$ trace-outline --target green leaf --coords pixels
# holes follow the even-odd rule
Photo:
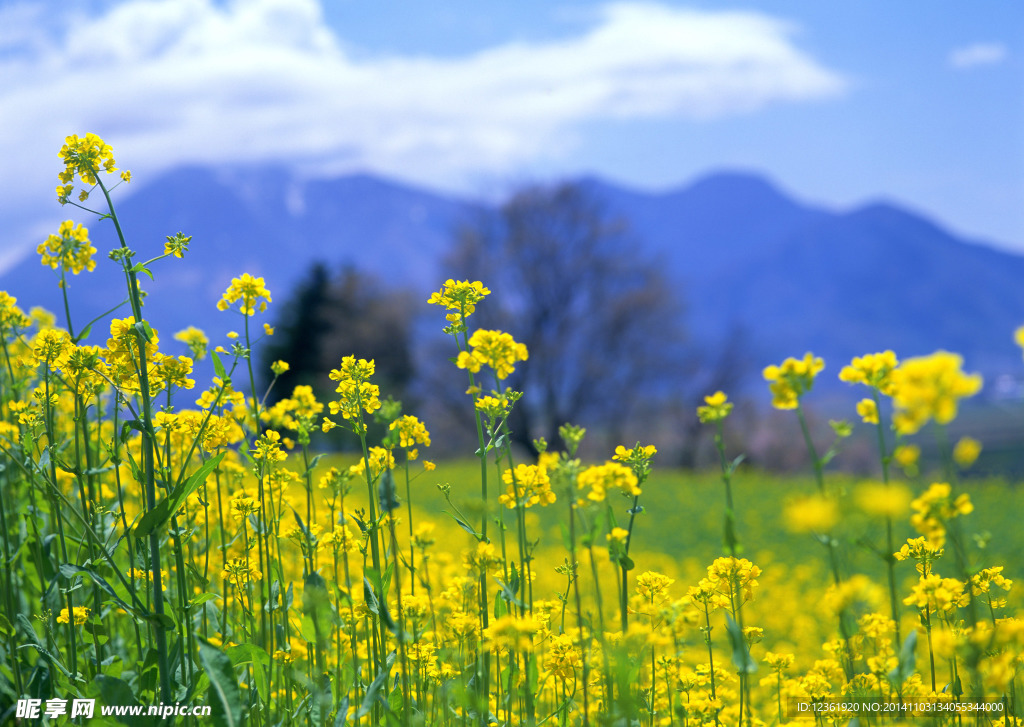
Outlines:
[[[454,519],[457,524],[464,530],[478,540],[482,540],[483,536],[469,525],[459,518],[445,510],[444,512]]]
[[[218,727],[237,727],[241,724],[242,708],[238,683],[230,658],[223,652],[202,637],[197,637],[199,646],[199,659],[210,682],[207,699],[211,707],[211,716],[214,724]]]
[[[387,683],[392,666],[395,662],[396,652],[392,651],[388,656],[386,661],[385,668],[380,671],[367,689],[360,707],[355,716],[357,721],[369,713],[383,686]]]
[[[129,684],[117,678],[99,673],[93,680],[98,684],[103,703],[108,705],[129,706],[136,706],[138,702]],[[130,727],[144,727],[149,721],[147,717],[136,715],[114,714],[115,720]]]
[[[916,666],[916,660],[915,653],[917,641],[917,632],[912,630],[903,642],[900,653],[897,667],[890,671],[888,675],[889,681],[896,685],[901,684],[915,672]]]
[[[518,598],[512,588],[496,577],[493,579],[498,583],[501,588],[501,595],[505,601],[510,602],[521,608],[526,608],[522,601]]]
[[[177,510],[185,499],[201,486],[209,474],[218,466],[225,455],[224,451],[208,460],[184,482],[180,484],[163,499],[151,510],[142,516],[135,528],[135,537],[143,538],[165,524]]]
[[[213,362],[215,374],[223,382],[227,382],[227,377],[226,370],[217,352],[217,351],[211,349],[210,352],[211,358]]]
[[[391,512],[401,506],[398,498],[396,486],[394,478],[390,470],[385,470],[381,476],[378,485],[378,500],[381,513]]]
[[[107,581],[90,569],[70,564],[62,564],[59,569],[62,576],[70,580],[79,575],[88,577],[94,582],[96,586],[111,596],[116,603],[124,610],[128,613],[137,613],[140,609],[134,608],[122,599],[120,597],[115,590]]]
[[[727,630],[730,640],[732,648],[732,661],[739,674],[751,674],[757,671],[757,666],[750,654],[749,649],[741,629],[729,613],[726,613],[727,625]]]
[[[224,653],[230,660],[234,668],[248,663],[252,665],[252,671],[258,694],[263,702],[267,704],[268,694],[268,686],[266,670],[269,665],[269,657],[265,650],[254,644],[248,643],[224,648]]]
[[[342,700],[338,708],[337,715],[334,722],[334,727],[345,727],[346,720],[349,709],[349,697],[346,695]]]

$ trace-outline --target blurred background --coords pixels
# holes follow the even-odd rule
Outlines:
[[[712,452],[693,411],[704,395],[723,388],[739,403],[729,439],[760,466],[787,469],[803,462],[792,419],[771,412],[762,367],[811,350],[828,365],[807,403],[823,439],[829,418],[856,419],[852,403],[863,394],[835,378],[852,356],[892,347],[901,358],[947,349],[959,352],[986,383],[958,421],[985,445],[978,472],[1024,468],[1016,447],[1024,421],[1024,363],[1012,333],[1024,320],[1024,6],[1008,0],[974,8],[930,1],[587,2],[444,0],[427,3],[332,0],[1,2],[0,9],[0,284],[26,307],[62,308],[53,271],[40,265],[34,248],[66,218],[85,223],[98,250],[97,270],[69,281],[77,327],[121,301],[119,270],[104,254],[115,245],[111,224],[55,202],[59,148],[69,133],[103,136],[134,180],[113,193],[131,246],[145,259],[162,253],[164,237],[181,231],[194,237],[187,257],[156,264],[146,311],[169,353],[186,353],[170,336],[191,324],[206,330],[215,346],[242,321],[214,307],[231,278],[246,272],[265,277],[275,302],[261,318],[277,328],[256,350],[264,371],[278,357],[293,364],[272,395],[306,382],[330,397],[325,373],[349,353],[376,358],[383,388],[427,419],[437,445],[464,450],[464,379],[448,362],[454,347],[440,332],[443,316],[424,301],[447,277],[482,279],[494,293],[474,321],[504,328],[529,346],[531,357],[513,384],[527,392],[515,430],[524,447],[568,420],[587,425],[595,448],[652,440],[678,465],[701,465]],[[872,467],[870,432],[853,438],[836,464],[853,471]]]

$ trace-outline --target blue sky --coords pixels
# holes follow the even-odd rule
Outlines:
[[[1024,252],[1024,3],[999,0],[969,6],[950,0],[750,0],[746,2],[590,2],[463,0],[324,0],[151,0],[43,2],[0,1],[0,200],[0,255],[31,242],[67,213],[52,202],[58,167],[56,152],[67,133],[97,132],[113,145],[120,164],[133,170],[135,186],[180,163],[284,163],[311,177],[366,169],[434,188],[472,195],[495,195],[520,181],[592,174],[651,191],[676,187],[718,168],[761,172],[804,200],[842,209],[881,197],[896,200],[967,236]]]

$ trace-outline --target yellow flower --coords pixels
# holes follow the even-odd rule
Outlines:
[[[514,470],[508,469],[502,473],[502,478],[507,487],[505,493],[499,496],[499,502],[510,509],[514,508],[518,505],[528,508],[538,504],[546,506],[555,502],[556,498],[555,494],[551,489],[551,484],[546,468],[540,465],[518,464]]]
[[[636,592],[645,600],[653,604],[663,602],[669,598],[668,590],[675,580],[659,573],[651,571],[642,573],[637,577],[636,588]]]
[[[610,461],[602,465],[596,465],[589,467],[578,475],[578,486],[580,490],[587,491],[587,497],[591,500],[597,502],[604,501],[608,490],[617,489],[626,494],[635,496],[641,494],[637,478],[632,469],[616,462]]]
[[[91,271],[95,269],[95,262],[91,256],[96,253],[96,248],[92,246],[88,236],[88,230],[80,224],[76,226],[72,220],[68,220],[61,223],[57,234],[52,234],[43,242],[38,245],[37,253],[41,255],[41,263],[54,269],[62,266],[73,274],[77,275],[84,270]]]
[[[274,326],[273,328],[269,323],[264,323],[263,326],[266,336],[273,336],[275,332]]]
[[[879,424],[878,410],[874,399],[865,398],[858,402],[856,406],[857,413],[862,419],[863,423],[875,424]]]
[[[839,520],[839,511],[837,503],[833,499],[820,495],[810,495],[792,500],[785,507],[784,516],[788,529],[793,532],[804,533],[810,532],[821,533],[828,533]]]
[[[965,589],[965,584],[957,579],[949,578],[942,578],[936,574],[922,575],[918,583],[912,589],[912,594],[903,600],[904,604],[911,605],[923,610],[927,609],[941,613],[951,612],[954,608],[967,605],[969,596]]]
[[[773,396],[772,405],[779,409],[793,409],[797,407],[800,398],[812,388],[815,377],[824,369],[824,361],[808,351],[802,359],[788,358],[784,360],[782,364],[769,366],[763,370],[763,378],[769,382],[771,392]]]
[[[181,259],[188,250],[189,244],[192,238],[191,236],[186,236],[180,232],[173,236],[167,236],[164,248],[164,254],[173,256]]]
[[[710,423],[724,420],[731,412],[733,408],[733,404],[727,401],[727,397],[725,393],[720,390],[715,393],[704,397],[705,406],[698,406],[697,411],[698,417],[701,423]]]
[[[194,358],[198,360],[205,358],[209,340],[205,333],[199,329],[191,326],[174,334],[173,338],[186,344],[192,353]]]
[[[965,469],[971,466],[976,460],[981,452],[982,446],[980,442],[970,437],[965,436],[960,439],[955,446],[952,455],[954,460],[961,468]]]
[[[917,464],[920,456],[920,448],[916,445],[900,445],[893,450],[893,459],[903,468],[908,468]]]
[[[287,454],[281,449],[281,435],[276,431],[272,430],[268,430],[256,441],[256,447],[251,450],[254,460],[270,463],[283,461],[287,458]]]
[[[459,323],[474,312],[476,304],[491,292],[481,282],[459,281],[450,279],[445,282],[440,291],[431,294],[427,302],[434,305],[441,305],[451,312],[446,315],[447,320],[452,323]]]
[[[913,434],[932,419],[941,424],[947,424],[956,417],[959,400],[977,393],[982,388],[982,377],[978,374],[965,374],[962,370],[963,359],[958,355],[939,350],[932,355],[905,360],[892,374],[892,380],[895,390],[893,398],[896,409],[894,424],[898,434]]]
[[[516,362],[528,360],[527,346],[516,342],[510,334],[501,331],[480,329],[474,332],[468,341],[472,351],[461,351],[456,361],[457,367],[477,373],[484,364],[494,370],[498,379],[505,379],[512,373]]]
[[[397,431],[399,438],[399,446],[407,449],[420,445],[427,447],[431,446],[430,435],[423,422],[413,415],[403,415],[391,423],[389,427],[390,431]]]
[[[382,473],[386,469],[394,469],[395,465],[395,460],[391,451],[377,446],[369,448],[368,455],[371,471],[370,481],[375,481]],[[360,459],[348,469],[351,476],[364,476],[366,469],[366,460]]]
[[[741,596],[743,601],[753,600],[755,590],[760,583],[756,580],[761,574],[761,569],[746,559],[731,557],[723,557],[715,560],[707,569],[707,580],[713,589],[719,594],[728,597],[734,593]]]
[[[973,506],[967,494],[962,494],[953,499],[949,483],[933,483],[926,492],[911,503],[914,513],[911,517],[911,523],[917,531],[926,537],[934,548],[941,548],[945,543],[946,523],[953,518],[973,512]]]
[[[854,357],[851,363],[840,371],[839,377],[841,381],[852,383],[861,383],[878,390],[885,395],[891,395],[893,391],[891,375],[899,364],[894,351],[888,350],[880,353],[868,354],[862,357]]]
[[[857,504],[864,513],[880,517],[900,518],[908,511],[912,497],[910,492],[905,486],[898,484],[887,484],[876,482],[865,482],[858,485],[854,491],[854,497]]]
[[[345,419],[353,420],[352,427],[357,434],[365,433],[365,425],[362,421],[363,412],[370,414],[382,407],[379,400],[379,387],[368,380],[375,372],[375,364],[373,360],[358,359],[352,355],[343,358],[339,368],[331,370],[329,378],[339,383],[335,390],[339,397],[336,401],[329,402],[329,408],[332,415],[341,414]],[[328,426],[332,428],[337,425],[325,418],[324,431],[329,431]]]
[[[68,136],[59,154],[66,167],[58,176],[61,183],[66,185],[72,183],[76,175],[86,184],[95,186],[98,182],[96,175],[102,169],[108,173],[117,171],[112,153],[112,148],[94,133],[87,133],[83,139],[75,135]]]
[[[620,527],[615,527],[606,535],[606,539],[611,547],[624,547],[626,542],[629,537],[629,531]]]
[[[89,617],[92,611],[87,607],[79,606],[75,606],[69,619],[69,612],[67,608],[62,609],[56,620],[59,623],[68,623],[72,618],[74,625],[79,626],[85,624]]]
[[[582,659],[580,651],[573,645],[572,638],[567,634],[561,634],[552,638],[546,647],[543,667],[555,677],[563,682],[576,679],[577,670],[582,668]]]
[[[249,316],[254,315],[257,309],[261,312],[265,311],[268,303],[272,302],[270,291],[265,286],[264,277],[257,278],[245,272],[240,278],[233,278],[229,286],[217,304],[217,308],[222,311],[230,308],[232,303],[238,301],[242,302],[240,309],[243,314]]]
[[[1015,343],[1022,348],[1024,348],[1024,325],[1017,328],[1014,335]]]

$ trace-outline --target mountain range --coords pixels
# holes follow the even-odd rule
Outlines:
[[[833,376],[854,355],[892,347],[902,358],[943,348],[964,354],[967,367],[990,376],[1021,371],[1021,352],[1012,342],[1013,329],[1024,322],[1024,258],[953,234],[932,220],[893,203],[871,203],[843,212],[797,200],[760,175],[719,171],[680,188],[658,193],[636,191],[593,177],[576,181],[629,227],[630,255],[640,255],[658,265],[685,299],[686,324],[698,345],[716,346],[728,335],[739,336],[756,373],[762,366],[809,350],[824,357]],[[167,259],[153,264],[154,281],[145,280],[148,318],[167,341],[172,332],[193,324],[215,335],[239,326],[238,320],[214,307],[231,278],[245,272],[265,277],[278,305],[316,260],[370,272],[389,285],[407,287],[423,300],[450,275],[443,263],[459,225],[496,212],[496,206],[362,174],[323,180],[299,180],[282,168],[189,168],[174,170],[118,202],[118,213],[130,244],[142,260],[161,254],[165,236],[181,231],[194,237],[184,260]],[[120,302],[124,285],[117,266],[100,254],[95,272],[70,279],[68,289],[78,327]],[[0,285],[26,306],[62,309],[55,278],[33,253],[0,275]],[[85,220],[98,250],[110,250],[117,244],[110,222]]]

